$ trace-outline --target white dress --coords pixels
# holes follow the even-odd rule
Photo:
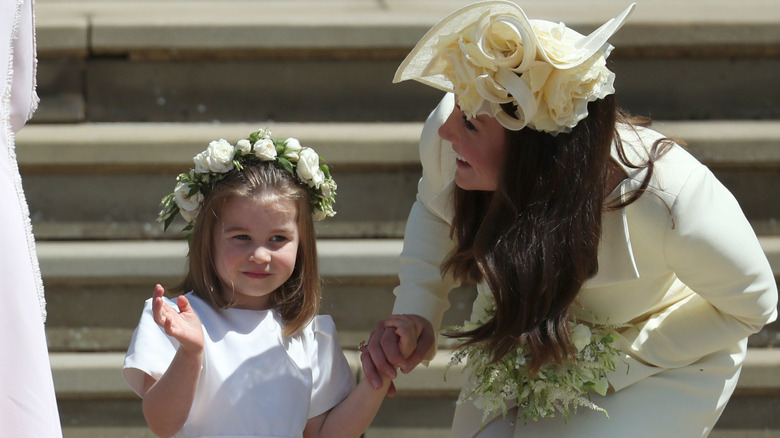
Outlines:
[[[0,254],[0,344],[0,435],[9,437],[54,438],[62,436],[44,330],[45,310],[41,277],[27,204],[17,163],[15,145],[15,135],[32,115],[38,102],[35,90],[35,76],[36,56],[33,5],[32,0],[0,0],[0,244],[2,248]]]
[[[273,310],[258,311],[232,308],[218,311],[190,292],[187,297],[203,325],[205,345],[204,361],[194,402],[187,420],[176,437],[226,437],[301,438],[307,420],[328,411],[348,395],[356,383],[339,344],[334,324],[330,316],[316,316],[297,336],[282,336],[282,324],[279,314]],[[136,393],[141,392],[145,373],[158,380],[166,370],[177,351],[178,342],[167,335],[152,319],[152,299],[148,299],[124,361],[123,377]],[[174,302],[166,299],[172,307]]]

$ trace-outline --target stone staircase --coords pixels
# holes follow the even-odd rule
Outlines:
[[[260,127],[271,127],[276,137],[296,136],[327,158],[339,183],[338,216],[317,226],[322,271],[326,286],[322,312],[332,314],[357,378],[362,377],[355,347],[391,309],[405,219],[414,197],[420,170],[416,146],[422,122],[441,94],[415,83],[391,84],[392,75],[405,54],[433,23],[467,1],[448,0],[210,0],[38,0],[37,8],[40,110],[17,137],[17,151],[35,231],[48,301],[47,334],[64,435],[69,438],[152,436],[144,424],[139,400],[125,385],[119,372],[126,347],[142,306],[157,281],[171,286],[183,274],[186,245],[175,227],[165,235],[155,219],[160,198],[172,189],[174,175],[190,167],[190,158],[214,138],[237,139]],[[727,0],[656,1],[640,3],[631,20],[611,41],[617,48],[611,57],[618,79],[618,102],[632,112],[653,116],[662,132],[686,140],[690,149],[733,191],[758,234],[778,278],[780,274],[780,138],[780,4],[773,0],[746,0],[737,9]],[[736,393],[711,437],[780,437],[780,324],[774,323],[750,339],[751,350]],[[387,400],[365,437],[446,437],[459,384],[457,371],[440,378],[448,356],[445,348],[430,367],[398,378],[398,398]],[[586,33],[626,7],[621,1],[530,0],[521,3],[531,17],[555,17]],[[473,291],[465,288],[453,292],[445,323],[459,323],[467,316]]]

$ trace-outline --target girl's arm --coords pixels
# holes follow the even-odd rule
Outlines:
[[[393,380],[383,376],[381,386],[376,390],[367,379],[363,379],[348,396],[331,410],[309,420],[304,431],[304,438],[358,438],[368,427],[375,416]],[[398,336],[402,354],[407,357],[411,354],[416,346],[416,340],[422,328],[417,326],[414,320],[404,315],[394,315],[390,327],[394,327]]]
[[[164,293],[163,287],[157,284],[153,296],[153,310],[155,322],[165,329],[166,333],[179,341],[180,345],[172,362],[164,374],[157,380],[147,375],[144,382],[142,407],[144,416],[152,432],[161,437],[169,437],[179,431],[186,421],[193,402],[199,379],[203,357],[204,340],[200,321],[185,296],[180,296],[177,302],[179,312],[163,302],[162,297]]]

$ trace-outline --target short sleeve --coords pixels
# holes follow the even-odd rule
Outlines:
[[[152,301],[150,297],[146,302],[138,325],[133,334],[126,356],[123,367],[123,377],[128,384],[137,394],[141,395],[145,374],[157,379],[165,372],[172,361],[179,346],[178,341],[167,335],[161,327],[157,325],[153,318],[152,307]],[[168,305],[175,307],[173,302],[165,298]]]
[[[313,418],[331,409],[348,396],[355,385],[355,379],[340,345],[334,322],[330,316],[320,315],[315,317],[312,323],[313,337],[311,352],[313,386],[308,418]]]

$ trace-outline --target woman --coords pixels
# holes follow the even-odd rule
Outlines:
[[[605,323],[619,332],[611,345],[618,349],[613,367],[605,371],[604,394],[589,398],[607,413],[581,408],[571,416],[529,416],[527,399],[519,408],[509,402],[507,415],[485,409],[485,401],[464,392],[455,412],[452,437],[547,436],[578,436],[698,437],[708,435],[733,391],[746,353],[747,337],[776,318],[777,290],[769,264],[735,199],[710,172],[681,147],[617,110],[614,98],[613,75],[604,62],[613,47],[605,41],[621,27],[634,5],[585,38],[562,24],[529,19],[513,2],[479,2],[458,10],[431,29],[400,66],[395,81],[413,79],[449,92],[424,124],[420,149],[423,172],[418,195],[408,220],[394,314],[411,314],[419,336],[416,352],[406,359],[398,353],[396,334],[390,323],[379,323],[361,357],[367,377],[373,381],[382,373],[394,378],[396,366],[407,372],[434,353],[434,328],[439,328],[450,290],[463,282],[476,282],[478,291],[469,328],[457,335],[485,352],[486,362],[501,363],[521,349],[529,360],[524,379],[532,382],[546,366],[573,364],[581,347],[571,331],[583,322],[595,330]],[[467,392],[480,385],[480,376],[471,374]]]

